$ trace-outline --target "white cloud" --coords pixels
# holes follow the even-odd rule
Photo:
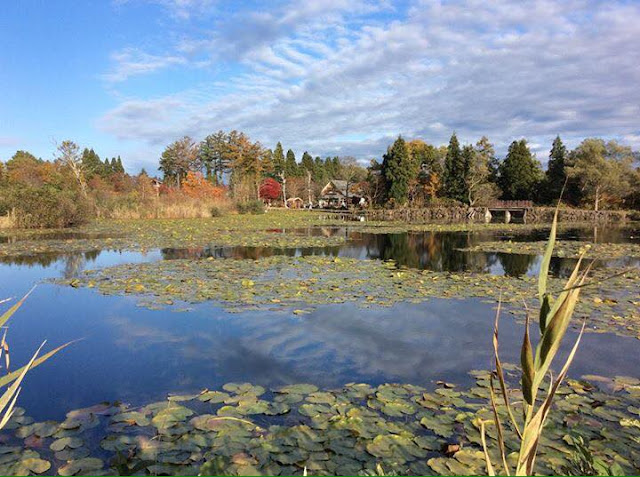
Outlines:
[[[143,140],[157,148],[186,133],[197,138],[217,129],[238,128],[271,147],[278,140],[300,152],[307,149],[319,154],[349,154],[364,158],[384,153],[385,143],[399,133],[411,137],[421,136],[430,142],[445,143],[453,129],[467,142],[487,134],[502,152],[514,138],[529,137],[540,159],[545,160],[552,138],[559,133],[573,146],[585,136],[617,137],[638,145],[640,105],[640,4],[579,1],[483,2],[479,0],[419,3],[382,21],[368,2],[323,1],[290,4],[287,8],[245,15],[244,20],[181,42],[182,50],[200,54],[206,50],[214,62],[230,62],[242,66],[241,71],[223,82],[195,86],[179,94],[147,100],[129,98],[103,116],[100,127],[124,139]]]
[[[148,54],[135,48],[128,48],[112,54],[111,59],[115,64],[112,70],[100,77],[106,81],[112,83],[122,82],[134,76],[149,74],[172,66],[187,65],[188,61],[185,57],[174,55],[169,55],[165,56]]]

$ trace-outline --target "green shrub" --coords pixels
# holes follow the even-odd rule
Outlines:
[[[44,187],[22,187],[11,190],[5,197],[6,204],[14,213],[14,224],[20,228],[63,228],[82,224],[88,222],[92,215],[92,207],[88,199],[81,197],[78,193],[71,191],[61,191],[55,188],[46,186]]]
[[[263,202],[259,200],[248,200],[250,201],[238,202],[236,206],[237,211],[241,214],[255,214],[253,215],[262,214],[265,212],[265,208]]]
[[[220,217],[224,215],[224,214],[220,207],[216,206],[212,206],[210,209],[211,218],[212,217]]]

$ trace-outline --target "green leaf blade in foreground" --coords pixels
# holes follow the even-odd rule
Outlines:
[[[538,293],[541,304],[544,305],[547,288],[547,281],[551,259],[555,245],[557,230],[558,212],[558,208],[556,207],[551,228],[549,239],[541,264],[540,268],[538,284]],[[541,306],[540,320],[539,322],[541,331],[543,334],[546,326],[546,316],[543,312],[546,308],[545,306]]]
[[[19,378],[22,372],[27,368],[33,369],[46,361],[54,355],[76,341],[70,341],[50,351],[34,361],[30,365],[26,365],[4,376],[0,377],[0,387],[4,386]]]
[[[5,325],[6,323],[12,316],[22,305],[35,288],[35,286],[19,301],[0,316],[0,327]]]

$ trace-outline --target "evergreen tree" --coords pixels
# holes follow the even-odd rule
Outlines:
[[[406,144],[403,138],[399,136],[383,157],[382,170],[382,174],[385,180],[388,199],[393,199],[397,205],[403,205],[407,202],[409,190],[409,183],[411,179],[411,158]]]
[[[318,184],[322,186],[326,184],[327,180],[327,176],[323,160],[318,156],[314,159],[313,177],[313,181]]]
[[[331,159],[332,158],[327,157],[324,161],[324,167],[327,180],[331,180],[335,179],[336,174],[335,173],[333,163]]]
[[[558,136],[554,139],[549,156],[549,159],[545,176],[544,199],[547,202],[552,202],[558,200],[567,177],[566,168],[567,151],[560,137]]]
[[[279,175],[281,173],[285,170],[285,159],[284,155],[283,148],[280,142],[278,142],[275,149],[273,153],[273,158],[274,170],[275,174]]]
[[[518,141],[513,141],[509,147],[508,153],[505,159],[500,166],[500,185],[505,199],[512,200],[535,200],[537,193],[539,184],[542,178],[542,171],[539,163],[532,155],[525,139]]]
[[[300,175],[294,152],[290,148],[286,154],[285,167],[285,171],[286,177],[294,177]]]
[[[314,161],[311,155],[306,151],[303,154],[301,161],[300,167],[302,170],[305,176],[306,176],[307,172],[308,171],[312,173],[313,175],[314,167]]]
[[[454,132],[450,140],[445,160],[444,177],[444,189],[447,197],[460,201],[466,201],[465,170],[465,164],[456,134]]]
[[[95,175],[100,175],[103,169],[103,165],[101,160],[93,149],[84,148],[81,159],[83,168],[85,175],[89,178]]]
[[[337,179],[341,177],[342,175],[342,165],[340,160],[338,156],[335,156],[332,160],[332,162],[333,178]]]
[[[275,172],[275,167],[273,159],[273,151],[270,149],[264,149],[262,157],[262,169],[263,175],[269,177],[274,176]]]
[[[476,158],[476,152],[474,148],[470,143],[462,147],[461,154],[462,162],[463,166],[462,171],[462,176],[464,180],[464,183],[461,189],[464,199],[461,199],[466,202],[468,200],[469,192],[469,183],[470,171],[474,166]]]
[[[102,170],[103,176],[107,176],[111,174],[113,172],[108,158],[105,158],[102,168]]]
[[[117,172],[122,173],[126,172],[125,171],[122,162],[121,158],[118,154],[116,162],[117,168]]]

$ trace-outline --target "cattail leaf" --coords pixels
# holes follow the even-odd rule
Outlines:
[[[560,346],[562,340],[570,322],[581,291],[580,285],[583,285],[589,270],[585,271],[579,281],[575,277],[580,264],[580,260],[567,284],[566,291],[562,292],[554,304],[550,313],[552,315],[543,335],[541,338],[536,355],[535,368],[536,375],[533,386],[537,388],[541,379],[546,373],[550,366]]]
[[[544,333],[546,326],[549,313],[551,310],[551,301],[552,299],[550,295],[546,294],[542,297],[542,302],[540,307],[539,322],[540,329],[541,333]]]
[[[0,316],[0,326],[4,326],[5,324],[11,317],[22,305],[35,288],[34,287],[20,300],[8,310]]]
[[[50,358],[58,352],[70,345],[73,341],[64,344],[52,350],[38,358],[33,360],[34,361],[12,372],[0,377],[0,387],[4,386],[20,378],[21,374],[30,368],[34,368],[38,366]]]
[[[540,268],[538,284],[538,292],[540,301],[542,302],[547,290],[547,280],[551,259],[555,245],[558,216],[558,207],[556,207],[551,228],[549,239],[541,264]]]
[[[569,324],[574,309],[578,299],[579,289],[576,289],[563,296],[560,306],[550,321],[541,339],[540,346],[540,361],[538,370],[543,370],[546,372],[560,345]]]
[[[533,405],[533,390],[534,370],[533,353],[529,333],[529,316],[527,315],[523,342],[521,350],[522,382],[522,390],[524,398],[529,405]]]

